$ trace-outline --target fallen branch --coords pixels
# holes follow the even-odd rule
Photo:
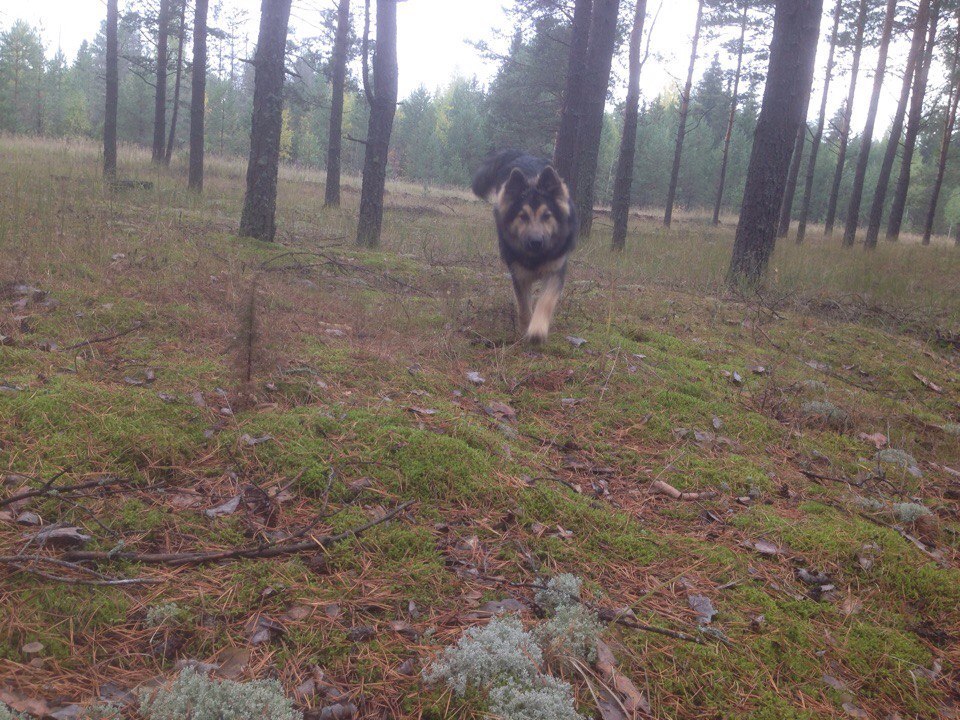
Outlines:
[[[144,327],[146,323],[139,321],[127,329],[111,335],[94,337],[64,348],[64,352],[75,350],[95,344],[108,342],[132,333]]]
[[[358,536],[375,526],[391,520],[410,506],[414,501],[408,501],[403,503],[379,518],[338,534],[315,537],[311,536],[309,540],[293,543],[280,541],[251,548],[239,548],[223,551],[185,553],[149,553],[98,551],[69,551],[62,556],[65,560],[78,562],[91,561],[110,561],[119,560],[151,564],[161,564],[174,566],[206,564],[219,561],[238,558],[270,558],[329,546],[347,539]]]
[[[676,500],[690,501],[711,499],[716,496],[716,493],[711,491],[699,492],[682,492],[666,482],[659,480],[654,480],[649,487],[652,493],[662,494]]]
[[[53,483],[68,471],[64,470],[45,483],[43,487],[14,495],[0,500],[0,508],[11,504],[36,497],[54,494],[60,495],[64,493],[93,488],[106,487],[127,482],[126,478],[103,478],[69,486],[53,487]]]
[[[662,635],[688,642],[692,642],[698,644],[703,644],[703,641],[697,637],[683,632],[646,624],[633,620],[615,611],[604,608],[592,608],[597,612],[600,619],[604,621],[621,625],[630,628]]]
[[[77,584],[99,586],[118,586],[140,584],[156,584],[164,581],[160,579],[138,578],[113,578],[87,567],[50,556],[32,554],[28,555],[0,555],[0,564],[9,565],[18,571],[29,573],[53,581],[69,584]],[[93,580],[52,574],[26,564],[27,563],[46,563],[78,572],[93,576]]]

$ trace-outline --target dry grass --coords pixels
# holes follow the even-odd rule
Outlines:
[[[846,701],[879,716],[930,717],[951,712],[958,659],[960,547],[956,499],[960,446],[943,428],[958,421],[957,351],[927,341],[935,328],[957,331],[957,252],[949,247],[884,246],[872,256],[817,243],[781,246],[763,298],[728,297],[720,288],[731,236],[683,217],[672,231],[638,221],[624,256],[609,256],[602,217],[597,236],[578,253],[555,336],[541,353],[514,343],[508,282],[496,257],[488,208],[460,192],[391,184],[382,253],[354,251],[356,184],[349,182],[342,211],[322,208],[322,177],[310,170],[283,168],[276,248],[233,237],[242,195],[240,162],[212,158],[202,199],[185,192],[182,166],[158,173],[141,150],[123,149],[122,174],[155,181],[153,190],[112,192],[101,184],[94,145],[0,139],[0,279],[29,282],[56,302],[0,300],[0,382],[0,473],[0,500],[57,475],[74,484],[106,473],[124,480],[116,489],[37,499],[15,510],[83,528],[95,549],[158,552],[223,549],[267,542],[316,521],[315,534],[339,533],[409,499],[417,502],[404,517],[345,544],[294,557],[187,567],[101,562],[99,571],[161,582],[126,588],[70,588],[0,566],[0,602],[10,620],[0,629],[0,690],[59,706],[170,677],[178,660],[228,662],[223,672],[239,678],[277,676],[291,694],[318,668],[370,717],[482,717],[476,699],[461,703],[407,673],[483,617],[483,602],[512,595],[530,604],[530,589],[511,586],[557,572],[581,574],[604,607],[630,607],[642,622],[696,634],[688,593],[707,594],[720,612],[703,646],[618,627],[609,631],[623,671],[648,693],[657,717],[842,718]],[[235,373],[238,318],[255,275],[261,335],[251,386]],[[889,506],[916,497],[934,512],[935,527],[894,529]],[[876,433],[919,460],[922,477],[874,462]],[[820,427],[802,415],[804,401],[829,400],[850,415],[845,427]],[[0,518],[0,555],[20,551],[33,528]],[[684,490],[717,492],[711,500],[677,502],[648,491],[653,478]],[[145,623],[147,610],[167,602],[185,609],[185,618],[160,630]],[[795,576],[798,566],[828,573],[836,589],[821,597]],[[282,627],[267,642],[251,645],[249,627],[265,617]],[[202,513],[240,496],[236,512],[214,519]],[[67,352],[58,348],[132,329],[128,334]],[[321,692],[301,699],[308,709],[328,705],[331,697]],[[744,543],[773,542],[782,552],[763,556]],[[35,663],[22,647],[36,639],[45,645]],[[589,340],[577,350],[562,338],[569,333]],[[865,497],[887,508],[861,515]],[[590,692],[578,681],[579,698],[590,711]],[[479,387],[464,379],[469,370],[486,377]]]

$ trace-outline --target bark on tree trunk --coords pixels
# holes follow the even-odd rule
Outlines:
[[[727,282],[733,286],[743,282],[752,285],[758,284],[765,270],[776,241],[777,222],[795,139],[811,89],[823,0],[777,0],[766,84],[749,165],[744,195]]]
[[[577,191],[578,136],[581,116],[583,112],[584,76],[587,57],[593,3],[592,0],[576,0],[574,9],[570,50],[558,132],[555,144],[553,163],[557,171],[566,182],[570,192],[575,198]]]
[[[174,88],[173,105],[171,112],[171,120],[164,158],[164,165],[169,167],[172,157],[178,119],[183,63],[183,51],[185,39],[185,16],[187,0],[181,0],[179,26],[177,60]]]
[[[624,250],[628,225],[630,201],[636,146],[640,89],[639,85],[641,65],[641,43],[646,12],[646,0],[637,0],[630,40],[628,68],[629,77],[623,128],[614,185],[612,203],[612,216],[613,224],[612,247],[616,250]]]
[[[188,187],[199,194],[203,187],[205,128],[205,96],[207,65],[207,24],[208,0],[196,0],[195,7],[191,93],[189,173]]]
[[[675,152],[665,209],[664,225],[670,228],[678,185],[681,162],[691,95],[693,76],[697,56],[703,13],[704,0],[699,0],[697,15],[687,76],[680,105],[677,135],[675,143]]]
[[[914,30],[903,78],[899,100],[889,135],[889,139],[880,170],[878,181],[871,208],[865,239],[865,249],[874,249],[877,244],[889,182],[899,146],[914,73],[925,44],[925,37],[929,20],[930,0],[920,0],[914,24]]]
[[[777,235],[782,238],[788,235],[791,221],[793,205],[803,156],[808,129],[806,123],[809,101],[808,96],[803,113],[803,120],[798,130],[795,142],[783,200],[781,204]]]
[[[729,161],[729,154],[738,103],[739,87],[742,75],[742,70],[746,33],[748,22],[749,3],[744,1],[741,22],[740,35],[738,46],[737,64],[733,83],[730,108],[724,140],[720,172],[712,221],[713,226],[719,225],[723,198]]]
[[[285,69],[285,55],[291,0],[262,0],[260,28],[254,63],[255,69],[254,92],[251,134],[251,145],[246,178],[246,191],[239,232],[242,237],[251,237],[264,241],[273,241],[275,234],[275,217],[283,99],[282,97]]]
[[[157,47],[155,93],[154,122],[154,133],[152,155],[152,162],[159,163],[163,161],[165,150],[166,113],[166,98],[168,62],[169,0],[160,0],[158,19],[158,40]]]
[[[932,0],[930,24],[924,56],[917,66],[912,92],[911,103],[904,139],[900,173],[893,197],[891,201],[886,234],[887,240],[897,241],[902,227],[911,176],[912,160],[922,120],[924,99],[936,36],[942,0]]]
[[[396,110],[398,93],[397,26],[396,20],[397,0],[377,0],[377,34],[373,60],[373,79],[369,94],[371,104],[366,141],[357,236],[357,244],[368,247],[376,247],[380,243],[386,175],[389,147]]]
[[[830,238],[833,233],[848,145],[851,126],[851,118],[857,83],[862,53],[868,6],[867,0],[860,0],[859,12],[855,32],[854,47],[851,68],[851,78],[848,93],[844,107],[840,133],[837,163],[832,184],[825,221],[824,232],[825,237]]]
[[[895,16],[897,0],[888,0],[880,43],[877,68],[875,72],[872,92],[866,122],[861,138],[854,180],[847,212],[843,244],[846,248],[854,245],[859,221],[863,190],[873,137],[880,96],[886,69],[886,63]]]
[[[923,245],[929,245],[931,241],[939,197],[942,188],[948,156],[960,101],[960,77],[958,77],[958,65],[960,65],[960,7],[957,11],[958,26],[955,41],[950,78],[951,82],[947,115],[945,121],[939,156],[937,173],[932,190],[923,235]]]
[[[350,24],[350,0],[339,0],[337,26],[332,59],[332,93],[326,168],[325,195],[325,206],[340,207],[340,197],[343,112],[347,57],[349,48]]]
[[[833,27],[831,37],[817,128],[811,142],[811,148],[804,185],[804,193],[798,220],[796,243],[801,244],[804,240],[814,185],[816,165],[825,126],[828,98],[835,62],[835,55],[843,4],[843,0],[836,0]]]
[[[576,194],[574,198],[579,216],[579,235],[588,239],[592,230],[595,184],[606,102],[617,32],[617,23],[620,0],[594,0],[587,60],[584,80],[585,84],[582,101],[583,114],[579,125]]]
[[[103,134],[104,146],[104,175],[108,178],[116,177],[117,152],[118,79],[118,0],[107,0],[106,47],[106,69],[105,117]]]

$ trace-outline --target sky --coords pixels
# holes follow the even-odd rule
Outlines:
[[[492,38],[497,29],[507,37],[512,33],[503,6],[504,0],[406,0],[398,5],[398,44],[401,98],[422,85],[432,90],[442,87],[455,75],[475,76],[488,83],[495,71],[493,64],[481,58],[469,42]],[[684,79],[696,13],[697,0],[648,0],[648,29],[659,7],[651,44],[651,56],[643,71],[641,85],[645,99],[651,99]],[[82,41],[95,35],[105,14],[105,0],[0,0],[0,27],[8,26],[14,19],[21,18],[42,26],[51,53],[60,45],[68,57],[73,56]],[[894,73],[884,85],[879,122],[882,127],[893,114],[900,84],[897,72],[905,56],[907,37],[897,37],[891,55]],[[332,4],[334,0],[294,0],[291,27],[296,37],[316,35],[317,9]],[[863,55],[867,76],[861,83],[854,114],[854,127],[863,124],[876,54],[868,52]],[[246,9],[249,13],[249,36],[256,37],[260,0],[218,0],[224,5]],[[716,43],[707,42],[696,72],[699,76],[715,52],[723,52]],[[830,111],[839,106],[845,93],[845,82],[840,80],[831,93]],[[821,42],[817,63],[817,84],[821,83],[827,43]],[[617,69],[620,81],[614,91],[614,96],[623,97],[625,68]],[[816,116],[820,99],[817,94],[810,110],[811,120]],[[829,18],[824,17],[823,35],[828,31]],[[362,8],[362,0],[354,0],[354,5]],[[625,5],[632,6],[631,0],[624,0]]]

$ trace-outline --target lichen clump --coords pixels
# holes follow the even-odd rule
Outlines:
[[[801,411],[808,419],[824,423],[837,428],[846,426],[849,422],[850,418],[846,411],[829,401],[824,400],[805,402],[801,407]]]
[[[16,712],[0,701],[0,720],[28,720],[28,716]]]
[[[946,434],[954,436],[960,436],[960,423],[949,422],[951,423],[946,423],[940,427]]]
[[[580,603],[581,580],[571,575],[558,575],[536,593],[536,600],[549,616],[530,632],[525,630],[518,615],[495,616],[485,627],[472,628],[422,672],[426,683],[444,682],[460,697],[471,687],[487,692],[490,712],[504,720],[585,720],[576,711],[572,686],[549,673],[549,668],[572,659],[594,659],[596,646],[603,628],[596,615]]]
[[[875,456],[875,460],[879,463],[896,466],[902,468],[915,476],[920,477],[921,473],[916,460],[913,456],[900,449],[894,448],[886,448],[878,452]]]
[[[920,504],[911,502],[895,503],[893,509],[894,514],[898,521],[909,524],[915,522],[920,518],[932,515],[932,512],[926,507]]]
[[[185,668],[170,686],[153,692],[143,691],[140,696],[141,704],[140,712],[148,720],[302,720],[302,714],[293,708],[291,700],[285,696],[279,683],[272,680],[265,680],[240,683],[228,680],[217,681],[198,673],[193,668]]]

